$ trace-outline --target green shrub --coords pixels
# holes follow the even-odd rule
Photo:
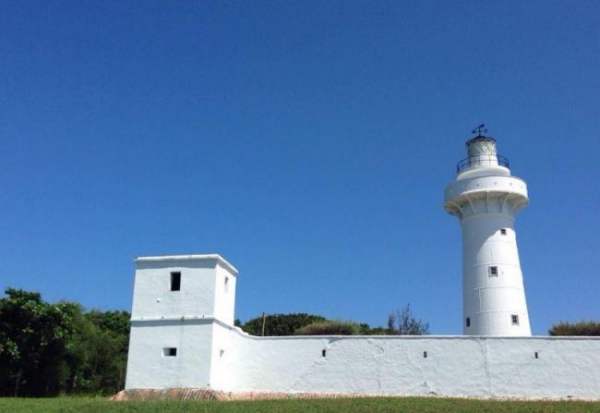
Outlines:
[[[317,315],[302,313],[293,313],[291,314],[275,314],[265,315],[264,326],[265,326],[264,333],[265,336],[280,336],[293,335],[297,329],[318,321],[325,321],[324,317]],[[249,334],[258,336],[262,335],[263,316],[259,316],[250,320],[245,323],[241,324],[242,329]]]
[[[360,326],[358,324],[351,322],[326,320],[324,321],[317,321],[300,328],[295,331],[295,335],[356,335],[360,334],[361,330]]]
[[[565,322],[561,322],[552,326],[548,333],[552,336],[600,336],[600,322],[582,321],[580,322],[573,323]]]

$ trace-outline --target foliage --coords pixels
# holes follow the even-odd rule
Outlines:
[[[318,335],[335,334],[352,335],[356,334],[367,335],[406,334],[417,335],[428,334],[429,325],[423,321],[415,319],[408,304],[402,311],[397,311],[388,317],[388,327],[371,327],[366,323],[344,322],[328,320],[324,316],[302,313],[265,315],[265,336],[282,336],[296,334]],[[236,318],[235,325],[240,326],[247,334],[262,336],[263,316],[258,316],[244,323]]]
[[[361,327],[356,323],[345,321],[339,321],[325,320],[315,322],[300,328],[295,331],[295,335],[357,335],[361,333]]]
[[[65,374],[63,360],[67,351],[67,341],[72,331],[70,313],[65,305],[51,305],[42,301],[40,294],[10,288],[6,290],[6,297],[0,300],[0,373],[0,392],[4,395],[27,395],[32,396],[53,395],[58,393]]]
[[[177,413],[181,412],[196,413],[302,413],[306,412],[319,413],[345,412],[352,413],[414,412],[415,413],[436,412],[459,413],[535,413],[539,412],[552,413],[600,413],[600,402],[566,401],[518,401],[472,400],[461,398],[454,399],[434,397],[430,398],[403,397],[395,398],[390,397],[310,399],[262,400],[248,401],[147,401],[115,402],[100,398],[61,397],[52,399],[20,399],[8,398],[0,399],[0,412],[21,413],[137,413]]]
[[[0,302],[0,395],[35,396],[48,396],[63,393],[83,392],[92,393],[111,393],[123,388],[129,331],[129,313],[122,311],[91,311],[86,313],[78,303],[63,302],[52,304],[45,302],[38,293],[8,288]]]
[[[369,324],[365,323],[360,323],[359,326],[360,330],[359,334],[362,335],[384,335],[388,334],[387,329],[383,327],[370,327]]]
[[[297,329],[317,321],[325,321],[325,317],[303,313],[292,313],[290,314],[274,314],[265,316],[265,336],[281,336],[292,335]],[[249,334],[258,336],[262,335],[263,317],[259,316],[248,321],[241,326],[242,329]]]
[[[93,310],[85,314],[81,312],[69,347],[70,351],[66,360],[70,368],[69,380],[65,389],[68,392],[99,393],[114,393],[123,388],[124,384],[129,332],[129,313],[122,311],[110,311],[104,312]]]
[[[388,320],[388,334],[397,335],[423,335],[429,333],[429,324],[415,318],[412,313],[410,308],[410,304],[408,304],[401,310],[397,310],[389,315]]]
[[[582,321],[580,322],[573,323],[565,322],[561,322],[552,326],[548,333],[552,336],[600,336],[600,322]]]

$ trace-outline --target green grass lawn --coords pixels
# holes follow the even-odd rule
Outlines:
[[[255,401],[175,401],[115,402],[100,398],[67,397],[44,399],[30,399],[0,398],[0,413],[32,413],[75,412],[79,413],[96,412],[100,413],[125,412],[161,413],[180,412],[232,413],[243,412],[254,413],[263,412],[267,413],[292,412],[302,413],[341,412],[355,413],[364,412],[526,412],[600,412],[600,402],[525,402],[503,401],[486,401],[455,399],[421,398],[371,398],[349,399],[302,399]]]

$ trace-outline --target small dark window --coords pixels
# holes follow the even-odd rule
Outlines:
[[[423,357],[426,358],[428,357],[428,355],[427,351],[424,351],[423,353]]]
[[[501,235],[507,235],[507,229],[503,228],[500,230]]]
[[[326,357],[326,349],[323,349],[322,352],[322,357]]]
[[[171,272],[171,291],[180,291],[181,287],[181,272]]]
[[[470,327],[471,323],[471,321],[469,317],[467,317],[466,320],[466,327]]]
[[[519,325],[519,319],[518,315],[514,314],[512,315],[511,316],[511,320],[513,325]]]
[[[163,348],[163,353],[165,357],[176,357],[177,355],[177,348],[173,347]]]
[[[538,359],[539,357],[539,356],[538,352],[535,352],[534,355],[535,359]]]
[[[490,266],[489,269],[489,276],[492,277],[497,277],[498,275],[498,267],[496,266]]]

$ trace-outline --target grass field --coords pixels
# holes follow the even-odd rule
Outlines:
[[[600,402],[577,402],[573,401],[557,402],[480,401],[476,400],[425,398],[371,398],[349,399],[303,399],[256,401],[157,401],[135,402],[115,402],[100,398],[59,397],[48,399],[20,399],[10,398],[0,399],[0,412],[5,413],[66,413],[70,412],[85,413],[91,412],[104,413],[131,412],[156,413],[186,412],[195,413],[239,413],[243,412],[254,413],[262,412],[267,413],[294,412],[311,413],[334,412],[354,413],[371,412],[441,412],[445,413],[464,412],[600,412]]]

